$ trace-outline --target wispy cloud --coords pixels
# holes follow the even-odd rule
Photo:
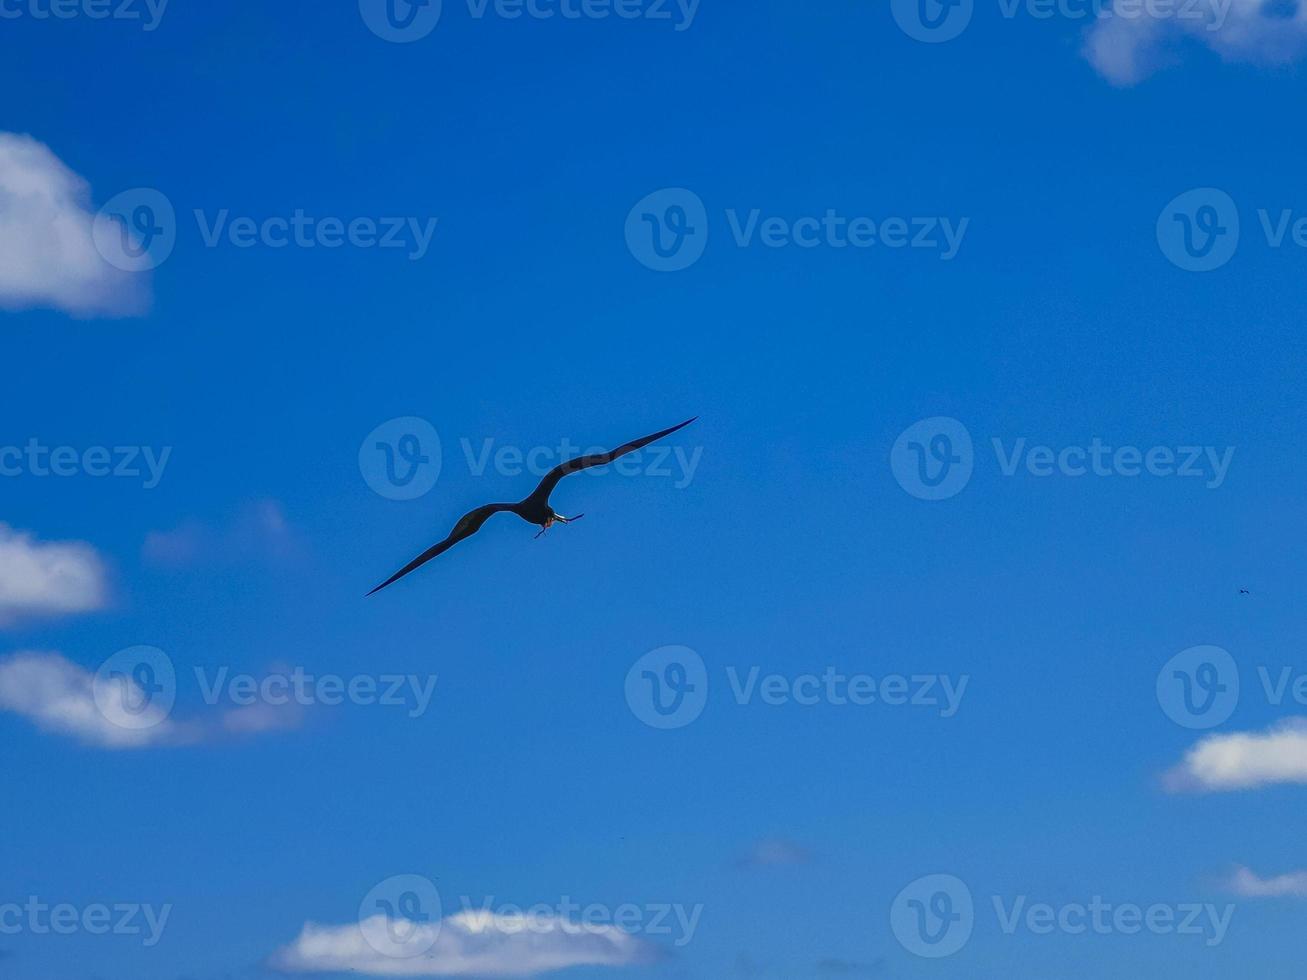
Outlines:
[[[211,743],[235,736],[250,736],[298,728],[304,721],[304,710],[294,702],[282,705],[260,704],[212,710],[186,719],[173,718],[171,689],[165,699],[157,699],[132,676],[102,677],[55,652],[22,652],[0,659],[0,710],[24,717],[45,733],[73,738],[90,747],[112,750],[132,750]]]
[[[813,859],[808,850],[793,841],[781,838],[769,838],[755,842],[747,853],[737,860],[736,865],[741,868],[749,868],[771,866],[807,864]]]
[[[1307,784],[1307,719],[1296,718],[1287,720],[1264,732],[1217,734],[1202,739],[1185,756],[1181,763],[1167,774],[1165,782],[1169,789],[1215,792],[1245,790],[1277,784]]]
[[[838,976],[866,976],[878,974],[884,970],[886,964],[884,959],[878,959],[873,962],[869,963],[832,958],[826,958],[819,961],[816,965],[817,972],[825,975]]]
[[[1183,47],[1206,46],[1227,61],[1274,65],[1291,62],[1307,52],[1307,4],[1294,2],[1274,3],[1263,0],[1202,0],[1195,4],[1169,8],[1164,19],[1137,8],[1138,16],[1114,15],[1099,20],[1090,31],[1085,48],[1086,57],[1111,83],[1131,86],[1180,57]],[[1181,8],[1185,11],[1182,16],[1175,12]]]
[[[226,711],[221,715],[219,723],[224,731],[237,735],[256,735],[297,729],[303,725],[305,718],[305,710],[293,701],[284,705],[263,703],[238,707]]]
[[[1254,898],[1271,897],[1307,897],[1307,870],[1288,873],[1269,878],[1261,878],[1248,868],[1240,866],[1236,868],[1228,880],[1227,887],[1237,895]]]
[[[80,542],[39,542],[30,533],[19,532],[0,522],[0,626],[21,618],[91,612],[105,607],[108,595],[107,576],[103,562],[91,545]]]
[[[745,952],[738,955],[735,965],[735,973],[746,980],[757,977],[770,976],[781,976],[785,977],[806,976],[813,973],[824,976],[840,976],[844,977],[873,976],[883,973],[886,967],[886,960],[882,957],[869,962],[856,961],[835,957],[827,957],[820,959],[810,967],[805,966],[798,968],[792,966],[775,963],[762,964]]]
[[[655,960],[655,946],[614,926],[581,924],[557,917],[509,916],[483,911],[465,910],[431,924],[405,923],[405,939],[383,953],[367,940],[374,934],[386,935],[388,924],[382,915],[358,924],[328,927],[307,922],[298,938],[272,955],[270,965],[279,971],[311,973],[350,972],[373,976],[448,976],[523,977],[580,966],[622,967]]]
[[[281,504],[274,500],[258,500],[246,506],[224,526],[212,526],[196,520],[187,520],[172,530],[148,532],[142,553],[148,562],[162,567],[175,568],[195,566],[237,564],[256,561],[281,561],[296,555],[299,546]]]
[[[88,184],[43,144],[26,135],[0,132],[0,308],[51,307],[78,315],[106,314],[115,315],[142,313],[149,304],[148,284],[140,276],[119,270],[105,260],[95,246]]]

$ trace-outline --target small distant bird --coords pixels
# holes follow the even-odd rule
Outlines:
[[[550,495],[564,477],[588,468],[605,465],[622,456],[646,446],[679,430],[697,420],[697,416],[675,426],[630,442],[609,452],[602,452],[580,457],[556,466],[544,476],[535,490],[526,498],[515,503],[493,503],[481,506],[464,515],[447,538],[431,547],[366,595],[370,596],[392,584],[461,541],[476,533],[492,515],[501,512],[511,512],[528,522],[541,526],[541,531],[536,534],[537,539],[555,523],[567,524],[580,519],[584,514],[568,518],[554,512],[549,502]]]
[[[1239,590],[1239,594],[1244,595],[1249,595],[1251,594],[1249,590],[1240,588],[1242,589]]]

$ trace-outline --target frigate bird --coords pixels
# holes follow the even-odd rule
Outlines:
[[[545,474],[536,488],[529,496],[515,503],[490,503],[474,509],[461,517],[447,537],[418,556],[366,595],[370,596],[392,584],[458,543],[478,532],[490,517],[499,512],[512,512],[527,522],[541,526],[537,539],[555,523],[567,524],[582,518],[584,513],[568,518],[555,512],[549,502],[550,495],[564,477],[588,468],[605,465],[618,458],[674,433],[697,420],[697,416],[677,425],[627,443],[611,451],[581,456],[558,465]]]

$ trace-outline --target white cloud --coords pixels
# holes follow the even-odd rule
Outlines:
[[[105,261],[95,246],[88,184],[43,144],[26,135],[0,132],[0,308],[54,307],[77,315],[141,313],[149,304],[148,285],[139,275],[127,274]]]
[[[79,542],[37,542],[31,534],[16,531],[0,522],[0,625],[25,616],[44,616],[88,612],[103,608],[107,601],[107,577],[102,561],[90,545]]]
[[[386,936],[387,923],[384,916],[376,916],[361,923],[334,927],[307,923],[298,938],[272,955],[271,965],[282,972],[352,972],[373,976],[453,976],[522,977],[579,966],[628,966],[653,960],[653,947],[644,940],[611,925],[582,924],[554,916],[505,915],[481,910],[465,910],[432,924],[413,924],[404,940],[383,954],[368,940],[376,935]]]
[[[1227,61],[1260,64],[1281,64],[1291,62],[1307,51],[1307,4],[1286,0],[1281,4],[1262,0],[1200,0],[1195,4],[1177,2],[1153,7],[1167,15],[1148,14],[1149,4],[1130,6],[1137,15],[1109,14],[1092,27],[1085,48],[1086,57],[1111,83],[1131,86],[1178,57],[1179,49],[1195,43],[1207,46]]]
[[[1167,784],[1174,789],[1192,789],[1215,792],[1251,789],[1276,784],[1307,784],[1307,719],[1291,719],[1263,733],[1236,733],[1211,735],[1203,739],[1187,753],[1182,763],[1167,775]]]
[[[1246,897],[1307,897],[1307,871],[1301,871],[1284,874],[1270,878],[1261,878],[1249,869],[1241,866],[1234,871],[1227,883],[1228,887],[1236,894]]]
[[[20,653],[0,661],[0,708],[26,717],[46,732],[74,737],[85,744],[108,749],[133,749],[182,741],[184,734],[158,706],[149,707],[145,716],[129,716],[121,698],[103,698],[99,704],[95,696],[95,675],[56,653]],[[136,703],[142,702],[142,691],[132,679],[124,679]]]

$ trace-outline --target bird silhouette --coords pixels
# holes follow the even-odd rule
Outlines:
[[[555,523],[567,524],[582,518],[584,514],[568,517],[557,514],[549,504],[549,497],[564,477],[586,469],[607,464],[618,458],[674,433],[697,420],[697,416],[677,425],[627,443],[613,450],[579,457],[560,464],[549,471],[529,496],[515,503],[491,503],[478,507],[461,517],[447,537],[418,556],[366,595],[371,596],[402,578],[458,543],[478,532],[490,517],[499,512],[512,512],[527,522],[541,526],[537,539]]]

